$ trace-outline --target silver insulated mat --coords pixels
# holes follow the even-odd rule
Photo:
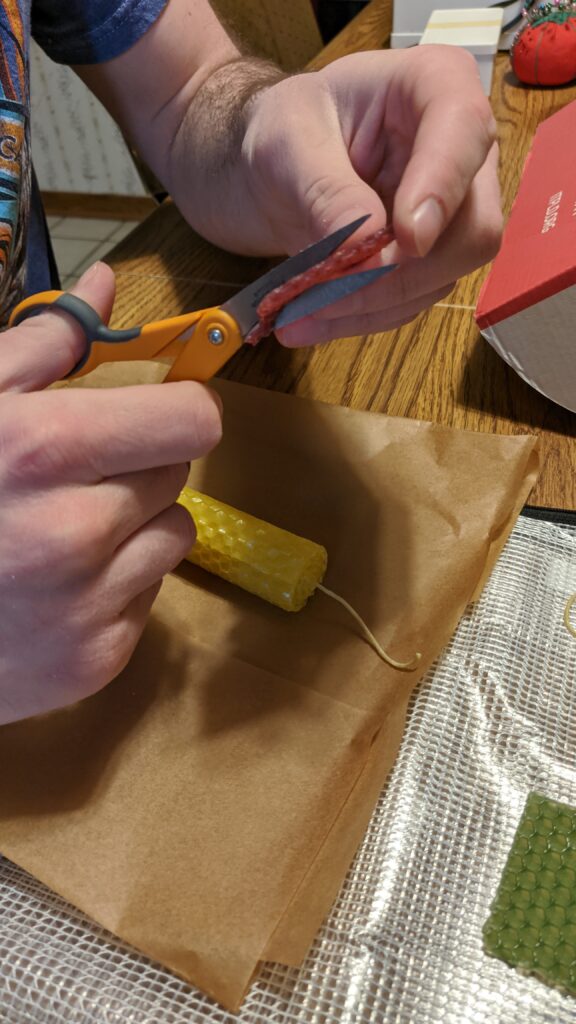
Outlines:
[[[528,793],[532,788],[555,799],[576,804],[576,641],[562,625],[565,600],[576,588],[576,529],[521,517],[477,606],[467,611],[453,639],[414,697],[399,758],[340,894],[303,967],[298,971],[273,965],[265,966],[236,1018],[163,969],[124,946],[10,862],[0,859],[0,1024],[224,1024],[329,1024],[528,1024],[576,1022],[576,1001],[482,953],[481,931]]]

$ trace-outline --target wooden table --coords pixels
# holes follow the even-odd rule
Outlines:
[[[233,380],[352,407],[429,420],[460,428],[499,432],[537,432],[541,438],[543,469],[530,501],[532,505],[576,511],[576,416],[558,407],[525,384],[480,336],[472,315],[486,268],[461,280],[449,297],[402,329],[305,350],[286,350],[272,340],[239,355],[226,367],[223,375]],[[111,253],[110,261],[118,276],[118,295],[113,324],[123,326],[221,302],[241,286],[262,272],[265,263],[228,254],[202,241],[187,225],[170,202],[157,210]],[[510,209],[533,133],[539,122],[576,97],[576,86],[554,90],[527,89],[517,84],[510,70],[507,54],[497,56],[492,102],[500,129],[502,190],[506,212]],[[391,28],[390,0],[374,0],[319,56],[313,66],[318,67],[345,53],[387,46]]]

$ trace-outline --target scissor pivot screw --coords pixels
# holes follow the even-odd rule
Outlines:
[[[220,345],[224,342],[225,338],[224,333],[220,328],[214,327],[209,330],[207,334],[209,342],[214,345]]]

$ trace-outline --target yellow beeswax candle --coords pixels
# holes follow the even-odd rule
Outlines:
[[[365,637],[381,659],[393,667],[403,671],[413,671],[417,666],[422,656],[418,653],[407,662],[395,660],[386,653],[360,616],[344,599],[322,585],[322,580],[327,567],[327,553],[324,547],[243,512],[186,486],[177,500],[191,515],[196,525],[197,539],[187,558],[192,563],[287,611],[300,611],[317,588],[330,598],[342,604],[358,623]]]
[[[244,513],[186,486],[178,499],[194,519],[197,531],[197,541],[187,557],[193,563],[288,611],[300,611],[323,578],[327,565],[327,553],[325,547]]]

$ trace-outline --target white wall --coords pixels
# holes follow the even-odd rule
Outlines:
[[[51,61],[36,44],[31,45],[31,128],[33,160],[41,191],[53,191],[140,196],[147,194],[119,130],[107,112],[72,71]]]

